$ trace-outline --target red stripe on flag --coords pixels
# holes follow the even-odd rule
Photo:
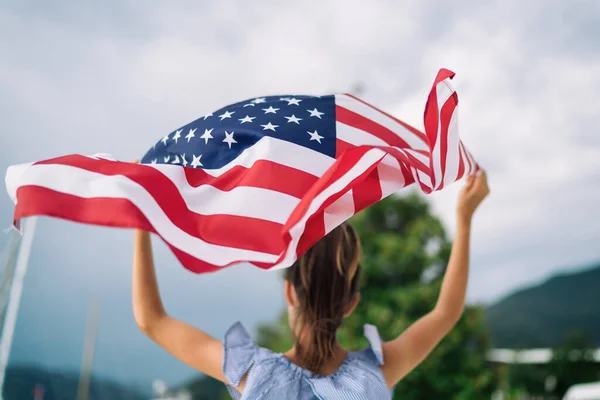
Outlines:
[[[436,143],[438,131],[438,112],[437,93],[434,86],[428,98],[425,110],[424,119],[425,129],[428,140],[430,150],[432,153]],[[432,188],[436,188],[436,177],[433,171],[429,174],[431,178]],[[430,168],[433,168],[434,163],[432,158],[433,156],[431,153],[430,158]]]
[[[439,118],[441,126],[440,139],[440,156],[441,170],[442,178],[446,175],[448,147],[448,130],[456,105],[454,96],[450,96],[450,97],[444,104],[441,109]],[[442,179],[440,184],[438,190],[444,189],[444,179]]]
[[[128,200],[121,198],[83,199],[75,196],[57,192],[46,188],[31,186],[26,186],[19,189],[20,198],[25,200],[18,203],[15,212],[15,219],[38,215],[60,218],[82,223],[123,228],[133,228],[149,232],[156,233],[155,229],[137,207]],[[212,272],[223,268],[197,259],[167,243],[166,243],[183,266],[195,273]],[[45,202],[25,201],[33,196],[44,196]],[[72,212],[77,209],[77,213]]]
[[[350,190],[355,188],[369,176],[377,167],[383,158],[382,156],[379,162],[373,164],[361,174],[347,184],[344,188],[329,196],[325,202],[323,202],[319,208],[308,221],[301,239],[296,250],[296,255],[301,256],[305,252],[324,235],[325,230],[323,214],[327,208]],[[373,148],[359,147],[348,152],[330,169],[328,182],[323,182],[327,187],[350,171],[365,154]],[[295,220],[290,219],[284,228],[285,234],[285,242],[288,243],[290,239],[289,228],[295,225],[305,212],[301,208],[302,205],[304,210],[308,207],[309,201],[296,207],[298,212],[295,216]],[[314,230],[322,229],[322,235],[318,236],[311,231]]]
[[[352,193],[355,207],[355,214],[378,201],[382,198],[382,193],[378,170],[376,167],[366,178],[352,189]]]
[[[143,187],[155,200],[169,220],[181,230],[208,243],[223,246],[249,250],[276,255],[280,254],[283,248],[281,236],[282,225],[271,221],[234,215],[201,215],[190,211],[174,184],[156,171],[158,174],[141,174],[131,179]],[[18,189],[18,200],[15,211],[15,219],[37,215],[47,215],[77,222],[107,226],[137,227],[131,221],[130,209],[121,206],[122,199],[108,198],[83,198],[36,186],[23,186]],[[255,232],[262,232],[258,236]]]
[[[346,93],[346,95],[365,105],[390,118],[403,127],[408,130],[420,139],[425,143],[427,143],[427,138],[425,134],[417,129],[382,110],[379,109],[360,99],[351,94]]]
[[[309,189],[304,197],[292,213],[284,228],[286,232],[292,227],[298,223],[306,213],[313,199],[317,196],[331,184],[336,181],[351,169],[369,149],[365,147],[358,147],[352,150],[347,151],[327,170],[318,182]]]
[[[464,158],[465,156],[462,148],[462,144],[459,140],[459,167],[456,179],[458,180],[462,178],[465,172],[465,167]]]
[[[208,184],[224,191],[228,191],[240,186],[253,187],[267,189],[290,195],[297,198],[302,198],[307,189],[313,185],[318,179],[318,177],[303,171],[270,161],[262,160],[257,160],[250,169],[242,166],[236,166],[232,168],[218,177],[214,177],[199,169],[185,168],[185,173],[190,185],[196,187],[204,184]],[[287,179],[273,179],[273,177],[283,177],[284,175]]]
[[[347,150],[350,150],[356,148],[354,147],[357,147],[352,144],[342,140],[338,139],[336,139],[336,159],[343,155]]]
[[[307,221],[306,226],[304,232],[299,241],[296,251],[296,256],[299,257],[311,247],[326,234],[326,230],[323,211],[319,211],[311,216]]]
[[[239,262],[235,262],[222,266],[214,265],[198,259],[192,256],[185,252],[178,249],[171,245],[172,244],[166,243],[169,247],[181,264],[187,269],[192,272],[200,274],[201,273],[212,272],[217,271],[228,266],[233,265]]]
[[[432,153],[437,142],[439,125],[439,114],[437,94],[437,85],[444,80],[450,78],[454,77],[454,73],[446,69],[441,69],[438,73],[428,97],[425,108],[424,117],[425,130],[430,149]],[[432,188],[437,188],[437,178],[432,170],[431,176],[432,184]],[[431,163],[431,168],[433,168],[434,162],[432,158]],[[441,157],[447,157],[444,152]],[[441,135],[442,138],[447,139],[444,135]],[[441,178],[443,180],[443,174]]]
[[[460,142],[460,149],[464,158],[467,162],[468,164],[468,168],[467,168],[470,172],[472,169],[472,164],[470,159],[462,142]]]
[[[267,189],[290,195],[297,198],[302,198],[307,189],[317,181],[318,177],[300,170],[269,161],[257,160],[250,169],[242,166],[236,166],[216,177],[209,174],[202,169],[184,168],[186,178],[190,186],[197,187],[207,184],[223,191],[229,191],[239,186],[253,187]],[[70,155],[39,162],[35,164],[55,164],[71,166],[106,175],[123,175],[129,177],[147,174],[149,168],[162,175],[159,171],[146,165],[98,159],[77,155]]]
[[[395,157],[400,163],[405,163],[430,176],[430,167],[426,165],[412,155],[408,152],[400,152],[395,148],[383,147],[379,147],[385,150]]]
[[[384,146],[367,146],[370,148],[378,148],[387,152],[398,160],[404,179],[406,185],[413,183],[415,181],[411,171],[406,165],[414,166],[417,169],[429,175],[430,171],[430,168],[417,159],[410,153],[404,153],[395,148]],[[337,139],[336,142],[336,146],[339,146],[340,150],[339,153],[336,147],[336,159],[345,152],[357,148],[357,146],[347,142]]]
[[[411,148],[408,144],[393,131],[363,116],[340,106],[336,104],[336,118],[339,122],[364,131],[382,140],[389,145],[401,148]]]
[[[40,215],[65,219],[75,222],[113,227],[134,228],[154,232],[154,230],[146,218],[135,205],[128,200],[121,198],[98,198],[86,199],[38,186],[23,186],[17,189],[18,201],[15,208],[14,218],[17,220],[22,218]]]

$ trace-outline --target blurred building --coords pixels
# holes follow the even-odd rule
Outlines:
[[[487,355],[488,362],[500,378],[500,384],[498,390],[494,393],[493,400],[506,400],[510,399],[529,400],[600,400],[600,349],[558,349],[540,348],[538,349],[490,349]]]
[[[564,396],[563,400],[593,400],[600,399],[600,382],[595,383],[581,384],[575,385],[570,388]]]
[[[507,349],[491,349],[488,353],[487,358],[491,363],[506,364],[548,364],[554,359],[554,350],[547,348],[543,349],[525,349],[521,350]],[[584,350],[572,350],[569,355],[573,362],[582,359],[593,359],[595,362],[600,363],[600,348],[598,349],[586,350],[587,354],[583,354]]]
[[[174,392],[170,392],[167,385],[164,381],[160,380],[155,380],[152,385],[153,387],[153,395],[152,400],[192,400],[192,395],[186,390],[178,390]]]

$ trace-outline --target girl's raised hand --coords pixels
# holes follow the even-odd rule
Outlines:
[[[484,170],[480,170],[478,174],[469,176],[466,183],[459,196],[457,208],[457,213],[459,218],[466,222],[470,221],[474,213],[483,200],[487,197],[490,192],[487,180],[487,175]]]

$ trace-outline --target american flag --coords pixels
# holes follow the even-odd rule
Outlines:
[[[322,96],[267,96],[236,103],[204,116],[164,136],[143,157],[140,164],[117,161],[108,156],[71,155],[9,168],[6,179],[8,191],[16,205],[15,222],[26,216],[43,215],[91,224],[142,229],[158,234],[170,247],[184,266],[197,273],[212,271],[240,262],[247,262],[265,269],[288,267],[320,238],[356,213],[402,188],[415,183],[426,193],[441,189],[479,168],[459,139],[457,127],[457,96],[450,83],[454,73],[441,69],[427,99],[424,117],[424,133],[349,94]]]

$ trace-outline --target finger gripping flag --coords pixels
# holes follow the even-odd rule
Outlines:
[[[441,189],[479,168],[459,138],[457,127],[457,96],[449,82],[455,74],[443,68],[438,74],[427,100],[424,116],[424,133],[349,94],[325,96],[266,96],[230,105],[196,120],[164,136],[147,152],[139,164],[117,161],[108,156],[71,155],[8,168],[6,179],[7,189],[15,204],[15,224],[23,217],[42,215],[90,224],[141,229],[158,234],[169,246],[184,266],[197,273],[214,271],[235,263],[247,262],[265,269],[288,267],[320,238],[356,213],[402,188],[415,183],[426,193]]]

